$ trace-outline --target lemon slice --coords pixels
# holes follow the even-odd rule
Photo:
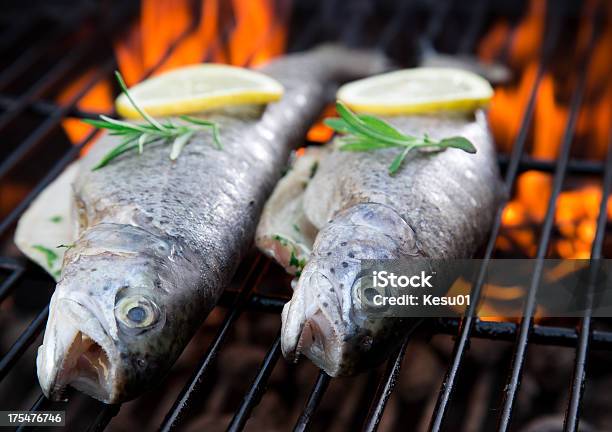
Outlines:
[[[143,81],[130,89],[130,93],[138,105],[151,116],[169,116],[194,113],[227,106],[258,104],[264,104],[279,100],[283,93],[283,88],[280,83],[264,74],[243,68],[216,64],[199,64],[173,70]],[[116,101],[117,112],[122,116],[129,119],[137,119],[141,117],[131,104],[125,94],[121,94]]]
[[[341,87],[336,95],[339,99],[356,112],[386,115],[399,115],[425,113],[444,111],[471,111],[488,104],[493,95],[493,89],[487,81],[478,75],[464,70],[445,68],[415,68],[392,72],[352,82]]]

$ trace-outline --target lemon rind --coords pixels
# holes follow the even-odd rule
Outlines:
[[[283,96],[283,92],[266,92],[259,91],[255,92],[234,92],[222,95],[196,97],[162,102],[158,104],[143,104],[143,109],[150,115],[154,117],[160,117],[191,114],[228,106],[266,104],[280,100]],[[118,98],[115,105],[118,114],[127,119],[141,119],[140,115],[129,102],[125,104]]]
[[[355,112],[363,114],[369,114],[393,116],[412,114],[429,114],[449,111],[456,112],[468,112],[487,107],[491,101],[491,97],[486,97],[468,100],[454,100],[434,101],[421,103],[399,104],[392,105],[384,104],[366,104],[354,103],[349,100],[340,99],[342,102]]]

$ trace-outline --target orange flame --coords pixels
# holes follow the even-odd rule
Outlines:
[[[532,0],[526,16],[512,32],[503,21],[494,26],[481,42],[479,53],[484,60],[496,59],[505,45],[501,36],[511,34],[508,52],[509,64],[517,70],[519,78],[516,84],[496,89],[489,113],[490,124],[499,150],[508,153],[517,137],[531,90],[534,86],[544,31],[546,4],[545,0]],[[592,54],[587,72],[587,84],[584,102],[579,115],[572,150],[578,158],[604,159],[609,138],[609,125],[612,118],[612,86],[608,83],[612,72],[612,8],[608,4],[609,23],[599,38]],[[500,250],[520,251],[528,256],[534,256],[539,235],[537,228],[543,222],[551,192],[552,175],[529,170],[518,177],[514,196],[504,210],[502,218],[504,231],[497,244]],[[601,185],[593,181],[581,183],[561,193],[556,203],[555,220],[560,239],[554,242],[552,253],[564,258],[584,258],[589,256],[595,233],[597,215],[601,198]],[[542,78],[537,94],[528,150],[534,158],[554,161],[557,157],[568,120],[570,95],[567,90],[575,88],[577,74],[565,78],[548,71]],[[574,49],[568,48],[569,60],[574,66],[585,52],[593,30],[592,19],[597,3],[590,0],[584,4]]]
[[[337,113],[334,104],[329,104],[324,110],[322,114],[315,124],[310,128],[307,134],[307,140],[311,142],[324,143],[328,142],[332,138],[333,134],[333,130],[324,124],[323,121],[326,118],[332,117],[336,117]]]
[[[286,33],[285,23],[279,19],[272,0],[231,0],[233,16],[222,11],[224,3],[219,0],[202,1],[200,5],[200,15],[196,24],[192,29],[193,0],[143,0],[140,20],[134,27],[127,38],[117,41],[115,48],[120,69],[127,83],[131,85],[142,79],[146,72],[154,68],[156,74],[181,66],[210,60],[240,66],[257,66],[270,59],[283,53],[285,49]],[[183,37],[179,44],[172,50],[158,67],[158,63],[182,35]],[[231,28],[226,40],[222,31]]]
[[[95,85],[78,101],[77,106],[80,110],[101,113],[107,113],[111,111],[113,106],[112,89],[109,82],[105,80]],[[67,118],[62,121],[62,126],[68,137],[73,143],[77,144],[81,142],[86,136],[92,132],[93,128],[76,118]],[[94,76],[94,70],[89,70],[76,80],[69,84],[57,98],[57,102],[61,105],[69,104],[83,88]],[[91,144],[90,142],[82,151],[86,152]]]
[[[284,52],[287,32],[281,11],[275,10],[273,0],[231,0],[231,13],[226,13],[227,4],[219,0],[202,0],[199,9],[199,16],[194,25],[193,14],[195,10],[193,0],[143,0],[139,19],[125,37],[115,42],[115,51],[119,68],[127,84],[134,85],[153,69],[156,74],[185,65],[206,61],[222,62],[240,66],[257,66]],[[104,81],[93,88],[78,104],[79,108],[97,112],[109,112],[112,107],[112,90],[109,81]],[[72,142],[77,142],[91,131],[90,127],[75,119],[67,119],[62,124]],[[58,97],[59,103],[66,103],[94,71],[88,71]],[[228,35],[223,34],[223,29],[230,29]]]

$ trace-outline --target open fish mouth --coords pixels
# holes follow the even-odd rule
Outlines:
[[[106,403],[112,403],[117,397],[117,389],[118,367],[112,356],[114,349],[110,339],[104,332],[102,327],[92,314],[88,313],[86,308],[78,303],[67,300],[60,300],[58,306],[66,313],[62,314],[62,322],[59,326],[54,316],[50,316],[49,323],[52,337],[46,337],[38,351],[37,362],[38,377],[43,391],[48,398],[54,400],[66,400],[67,387],[72,387]]]
[[[344,340],[346,330],[340,312],[335,306],[335,301],[328,291],[332,286],[330,280],[317,271],[305,276],[308,283],[316,285],[318,289],[310,289],[305,286],[298,287],[291,301],[286,304],[282,312],[283,328],[281,343],[284,356],[290,360],[297,361],[300,355],[304,355],[329,374],[335,376],[340,372],[347,355],[348,348]]]

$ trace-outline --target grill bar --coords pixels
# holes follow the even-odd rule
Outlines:
[[[584,318],[579,329],[579,335],[572,382],[572,388],[564,422],[565,431],[574,432],[578,430],[580,405],[583,393],[586,376],[587,356],[592,338],[591,326],[592,322],[592,298],[599,261],[595,261],[592,265],[589,282],[587,286],[587,305]],[[591,260],[598,260],[602,258],[602,249],[605,236],[605,231],[607,220],[607,206],[608,198],[612,189],[612,129],[606,164],[606,169],[603,184],[602,197],[599,210],[596,233],[593,242],[591,254]]]
[[[30,105],[34,100],[38,98],[72,70],[85,56],[93,50],[98,42],[99,33],[93,32],[86,41],[64,57],[48,71],[31,87],[27,90],[17,99],[15,104],[8,109],[4,114],[0,116],[0,131],[10,123]],[[119,13],[116,13],[111,22],[106,22],[104,26],[100,31],[102,35],[107,35],[118,29],[127,16],[127,12],[124,7]]]
[[[100,82],[116,68],[116,64],[114,59],[110,59],[102,66],[79,92],[64,106],[60,106],[19,145],[0,165],[0,178],[4,177],[7,173],[15,167],[18,163],[56,127],[59,125],[66,115],[96,84]],[[17,102],[18,106],[16,109],[20,111],[24,110],[28,102]],[[2,130],[4,125],[0,121],[0,130]],[[8,113],[14,112],[13,109],[9,109]]]
[[[535,344],[568,347],[575,347],[578,339],[578,334],[575,328],[561,327],[556,327],[536,324],[532,328],[532,333],[529,341]],[[473,323],[471,337],[504,341],[514,341],[519,330],[519,326],[515,323],[509,322],[497,322],[483,321],[476,319]],[[612,332],[599,330],[593,330],[591,348],[596,349],[608,350],[612,349]],[[462,322],[457,319],[445,319],[439,322],[435,331],[453,336],[456,336],[461,327]]]
[[[303,432],[307,430],[313,418],[314,414],[320,403],[332,378],[323,371],[320,371],[316,381],[312,389],[304,408],[294,427],[294,432]]]
[[[26,34],[32,30],[33,21],[23,16],[17,18],[13,17],[11,21],[11,26],[2,36],[0,44],[0,53],[6,50],[18,42]]]
[[[105,429],[108,424],[119,412],[121,405],[116,404],[112,405],[105,405],[100,411],[88,429],[88,432],[101,432]]]
[[[92,132],[83,140],[79,144],[74,146],[60,158],[37,185],[33,189],[0,223],[0,235],[4,234],[7,229],[11,227],[34,200],[53,180],[59,176],[66,166],[76,158],[82,148],[94,138],[96,132]]]
[[[253,382],[244,398],[242,403],[236,412],[228,427],[227,431],[236,432],[241,431],[244,427],[252,411],[259,402],[266,389],[266,384],[281,354],[280,331],[264,359],[256,377]]]
[[[181,392],[175,403],[166,416],[160,428],[161,431],[167,431],[174,430],[185,418],[192,404],[192,399],[203,390],[203,385],[220,350],[234,323],[248,304],[249,298],[252,292],[260,283],[270,263],[262,259],[262,257],[259,253],[254,260],[250,270],[241,287],[240,292],[234,304],[227,313],[223,323],[214,340],[209,347],[206,353],[202,358],[195,372]]]
[[[20,203],[0,222],[0,236],[12,225],[42,191],[47,186],[60,174],[67,165],[75,159],[81,149],[91,141],[95,136],[97,132],[93,131],[83,139],[83,140],[66,152],[56,164],[51,169],[48,173]],[[171,44],[156,64],[146,71],[142,78],[145,79],[161,67],[178,45],[192,32],[195,27],[195,21]]]
[[[541,280],[544,264],[554,224],[556,202],[562,190],[566,172],[572,142],[585,91],[588,67],[592,52],[599,33],[597,25],[595,30],[591,36],[588,49],[579,67],[579,73],[578,83],[571,100],[569,117],[563,138],[557,162],[557,167],[554,174],[553,185],[536,257],[536,261],[533,274],[524,308],[512,363],[512,367],[507,386],[505,388],[501,414],[499,418],[498,429],[506,432],[509,428],[514,405],[520,382],[526,355],[530,332],[533,325],[533,317],[536,306],[536,294]]]
[[[93,131],[79,143],[66,152],[47,174],[21,202],[0,223],[0,236],[12,225],[44,188],[54,180],[71,161],[75,159],[81,149],[95,137],[97,132]],[[21,356],[36,339],[45,326],[49,308],[48,304],[30,324],[0,361],[0,382]],[[102,431],[119,409],[119,405],[104,406],[90,427],[91,431]],[[174,50],[195,28],[196,23],[194,21],[170,46],[155,65],[145,72],[144,78],[149,76],[162,65]],[[22,269],[14,271],[19,275],[11,276],[2,284],[0,294],[6,296],[16,287],[16,283],[23,272]]]
[[[364,424],[363,430],[369,432],[376,431],[381,420],[388,401],[394,389],[396,383],[399,379],[402,364],[407,347],[410,340],[409,334],[404,340],[397,352],[387,363],[387,368],[383,374],[383,378],[380,382],[375,395],[366,420]]]
[[[575,347],[578,339],[578,332],[573,328],[534,324],[532,331],[531,342],[535,344],[569,347]],[[504,322],[482,321],[477,319],[473,322],[472,337],[505,341],[512,341],[516,339],[518,324],[511,322]],[[250,298],[249,309],[263,312],[277,314],[281,312],[286,300],[278,297],[255,294]],[[428,329],[435,333],[456,336],[461,327],[461,320],[454,318],[442,318],[427,322]],[[598,330],[593,330],[591,349],[608,350],[612,349],[612,331]],[[236,296],[236,292],[226,292],[219,302],[220,306],[231,306]]]
[[[64,35],[78,25],[78,23],[87,18],[92,11],[90,5],[86,5],[84,8],[78,9],[72,13],[72,16],[67,19],[57,28],[41,42],[30,47],[27,51],[23,53],[12,63],[0,73],[0,88],[4,88],[20,74],[24,72],[27,68],[32,66],[37,60],[43,57],[45,52],[49,49]]]
[[[29,411],[31,412],[35,412],[39,410],[40,410],[46,399],[44,395],[41,393],[32,406]],[[23,424],[16,428],[15,432],[21,432],[25,430],[26,426]]]
[[[0,382],[4,379],[7,374],[21,356],[31,345],[41,332],[46,323],[49,311],[49,305],[47,305],[32,321],[11,347],[7,353],[0,360]]]
[[[455,344],[452,359],[443,381],[429,427],[431,431],[440,431],[449,406],[450,400],[463,359],[466,352],[474,325],[477,320],[475,313],[485,280],[488,264],[494,252],[496,239],[501,229],[502,213],[507,201],[503,201],[498,207],[477,280],[470,295],[474,300],[469,307],[459,329],[459,335]],[[512,152],[506,172],[504,186],[509,197],[518,173],[519,162],[524,151],[534,113],[536,99],[539,87],[547,67],[553,49],[557,41],[560,28],[560,19],[559,15],[553,15],[547,23],[549,28],[546,32],[541,59],[533,86],[530,92],[529,98],[517,137],[512,148]]]
[[[567,167],[567,172],[569,173],[583,175],[600,175],[604,173],[604,162],[593,160],[569,159]],[[533,170],[552,173],[555,169],[555,165],[553,160],[535,158],[525,155],[520,160],[518,168],[518,173]],[[506,155],[501,155],[497,158],[501,169],[508,169],[511,162],[510,158]]]
[[[10,269],[11,273],[0,285],[0,304],[4,301],[25,271],[23,267],[13,263],[2,263],[1,267]]]

